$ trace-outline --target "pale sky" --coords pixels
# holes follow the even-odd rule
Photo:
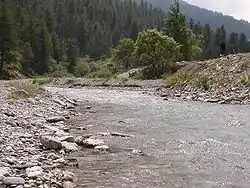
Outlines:
[[[187,2],[198,6],[204,8],[216,11],[221,12],[224,14],[233,16],[234,17],[237,19],[243,19],[249,21],[250,21],[250,0],[227,0],[184,0]]]

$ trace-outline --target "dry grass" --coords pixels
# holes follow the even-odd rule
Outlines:
[[[21,99],[30,98],[34,97],[39,94],[43,92],[43,90],[40,86],[40,85],[36,83],[36,84],[25,81],[11,81],[9,84],[10,87],[14,88],[14,91],[13,91],[8,94],[8,98],[11,99],[17,99],[15,100]]]

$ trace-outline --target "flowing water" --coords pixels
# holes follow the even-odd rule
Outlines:
[[[72,122],[72,127],[77,126],[87,127],[87,130],[72,131],[72,134],[79,135],[91,133],[116,131],[117,132],[133,135],[132,137],[113,137],[107,136],[101,137],[110,148],[110,152],[98,152],[92,149],[84,149],[72,155],[78,159],[79,163],[79,168],[70,169],[75,172],[77,176],[77,187],[147,187],[151,188],[156,187],[164,187],[175,188],[173,187],[198,188],[222,187],[231,188],[250,187],[250,105],[245,106],[212,104],[196,102],[164,101],[162,98],[146,94],[139,91],[119,90],[97,89],[75,89],[47,88],[53,92],[58,92],[69,97],[82,100],[79,110],[84,114]],[[92,110],[86,110],[86,106],[92,106]]]

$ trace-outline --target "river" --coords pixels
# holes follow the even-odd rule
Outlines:
[[[110,148],[110,152],[99,152],[89,149],[84,149],[72,154],[79,162],[79,168],[70,169],[77,175],[76,187],[143,187],[196,188],[224,187],[229,188],[247,188],[250,184],[250,105],[233,105],[211,104],[198,102],[164,101],[162,98],[139,91],[126,90],[92,89],[88,88],[76,89],[71,89],[48,87],[49,92],[57,92],[71,98],[82,100],[78,110],[84,114],[72,121],[72,129],[71,133],[77,135],[93,133],[114,131],[131,135],[133,137],[113,137],[107,136],[101,137]],[[84,130],[73,130],[77,126],[88,127]],[[86,106],[91,106],[91,109],[86,109]]]

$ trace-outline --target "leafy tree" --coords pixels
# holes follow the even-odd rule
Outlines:
[[[182,59],[188,61],[198,57],[197,51],[201,51],[199,53],[203,51],[196,45],[200,43],[199,38],[193,33],[191,29],[186,26],[186,16],[180,10],[180,4],[179,0],[175,0],[173,4],[170,7],[170,9],[167,16],[163,30],[166,35],[173,37],[175,41],[182,45],[181,46]]]
[[[128,38],[123,38],[125,39],[121,39],[115,47],[112,52],[112,60],[115,62],[119,63],[121,62],[123,68],[127,69],[132,66],[131,65],[131,64],[133,61],[133,53],[135,46],[135,44],[133,40]]]
[[[148,78],[154,78],[159,77],[163,74],[167,72],[171,72],[172,68],[173,68],[174,64],[180,57],[181,56],[180,51],[181,46],[171,37],[169,37],[160,32],[155,29],[150,29],[140,33],[136,42],[135,47],[134,56],[138,59],[140,67],[141,66],[147,66],[147,71],[144,76]]]

